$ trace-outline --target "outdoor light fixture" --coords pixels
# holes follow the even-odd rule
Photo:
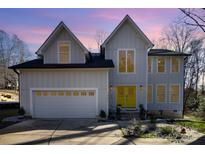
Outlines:
[[[143,90],[144,89],[143,85],[140,85],[140,90]]]

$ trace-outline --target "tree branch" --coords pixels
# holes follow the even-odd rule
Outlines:
[[[186,12],[184,9],[180,9],[183,13],[191,19],[200,27],[203,32],[205,32],[205,28],[193,17],[192,17],[190,13]]]

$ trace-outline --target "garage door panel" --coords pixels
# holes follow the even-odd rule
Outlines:
[[[34,91],[33,94],[33,109],[34,117],[39,118],[95,118],[96,116],[96,91],[91,90],[93,91],[86,90],[86,96],[84,90],[81,96],[81,91],[78,91],[77,97],[73,90],[70,95],[70,92],[62,91],[55,91],[57,90],[51,91],[42,91],[38,90],[40,91]]]

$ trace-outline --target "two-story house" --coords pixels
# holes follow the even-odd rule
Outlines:
[[[117,106],[121,106],[122,110],[126,112],[139,111],[139,105],[142,104],[145,109],[152,113],[173,116],[181,116],[183,109],[183,92],[184,58],[189,55],[168,50],[158,49],[152,49],[153,45],[152,43],[129,16],[127,15],[119,24],[104,42],[101,46],[101,52],[97,54],[90,53],[86,48],[62,21],[37,51],[38,58],[27,62],[9,67],[19,74],[20,88],[20,104],[25,110],[27,115],[37,118],[96,118],[99,114],[101,110],[105,111],[107,115],[111,112],[115,112]]]

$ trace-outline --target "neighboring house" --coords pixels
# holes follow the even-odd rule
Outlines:
[[[35,118],[94,118],[99,115],[101,110],[105,111],[107,115],[111,112],[115,112],[118,105],[121,106],[123,112],[138,112],[140,104],[151,113],[160,114],[171,116],[181,116],[183,110],[184,58],[189,55],[168,50],[158,49],[150,49],[154,46],[129,16],[127,15],[114,30],[101,46],[101,52],[97,54],[90,53],[84,46],[62,21],[43,44],[36,53],[39,58],[17,65],[9,67],[19,73],[20,87],[20,104],[25,110],[27,115],[30,115]]]

